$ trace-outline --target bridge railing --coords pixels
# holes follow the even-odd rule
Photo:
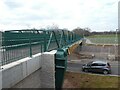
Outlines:
[[[81,39],[82,37],[72,32],[65,30],[60,30],[62,29],[56,30],[40,30],[32,29],[30,30],[11,30],[3,32],[2,33],[2,44],[1,48],[2,56],[2,65],[4,65],[18,60],[26,57],[32,57],[32,55],[43,52],[49,51],[55,49],[61,48],[65,46],[69,45]]]

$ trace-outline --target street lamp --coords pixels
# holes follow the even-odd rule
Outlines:
[[[117,55],[117,46],[118,42],[116,41],[118,41],[118,37],[117,33],[118,29],[116,29],[115,41],[115,58]]]

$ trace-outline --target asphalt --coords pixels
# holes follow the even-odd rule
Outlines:
[[[80,60],[76,61],[78,60],[74,61],[69,61],[67,65],[67,71],[76,72],[84,73],[82,70],[82,65],[89,62],[89,60],[84,60],[84,62]],[[118,72],[120,72],[118,68],[119,68],[120,64],[120,63],[116,62],[118,61],[112,61],[114,62],[109,62],[111,66],[111,74],[108,75],[120,75],[120,73]]]

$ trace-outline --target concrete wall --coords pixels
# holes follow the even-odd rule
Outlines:
[[[35,55],[31,58],[25,58],[21,60],[8,64],[1,67],[2,69],[2,88],[9,88],[13,86],[19,82],[32,73],[41,67],[41,54],[40,53]]]
[[[114,48],[118,48],[118,46],[110,45],[112,46],[108,45],[110,46],[106,45],[100,45],[102,46],[96,45],[84,45],[84,47],[83,45],[81,50],[85,52],[90,52],[103,53],[114,54],[119,51]]]
[[[11,63],[7,65],[2,66],[1,68],[3,68],[2,71],[2,77],[3,75],[2,79],[3,83],[2,81],[2,88],[12,88],[10,87],[15,88],[55,88],[55,64],[54,60],[55,60],[54,56],[57,51],[55,50],[54,50],[50,52],[41,53],[43,54],[40,53],[35,55],[31,58],[25,58],[21,60]]]
[[[16,85],[12,87],[15,88],[55,88],[55,69],[54,56],[56,52],[56,50],[53,51],[49,52],[47,52],[43,53],[41,57],[41,68],[36,71],[27,77]]]
[[[81,41],[78,41],[69,46],[68,51],[69,54],[73,53],[73,52],[79,50],[81,50],[77,48],[78,46],[79,48],[79,46],[82,42],[84,40],[79,40]],[[76,49],[76,48],[78,49],[76,50]]]
[[[41,88],[55,88],[55,53],[58,51],[54,50],[50,52],[47,52],[43,53],[42,57],[42,61],[41,64],[42,62],[42,67],[40,76],[41,82]]]

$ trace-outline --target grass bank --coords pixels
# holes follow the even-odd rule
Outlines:
[[[118,88],[118,77],[112,76],[102,76],[87,74],[76,73],[70,72],[66,72],[64,81],[63,88]],[[120,80],[120,77],[119,78]]]

